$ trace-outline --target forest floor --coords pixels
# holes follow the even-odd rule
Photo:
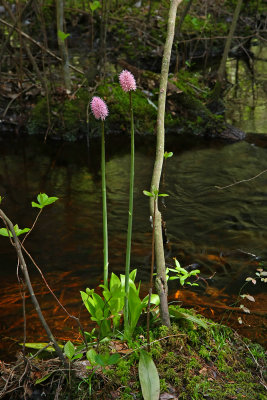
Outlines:
[[[151,331],[151,355],[158,370],[160,381],[160,400],[178,400],[225,400],[229,399],[265,400],[267,396],[266,373],[266,353],[262,347],[239,335],[230,328],[213,322],[195,314],[193,310],[176,308],[177,314],[170,329],[156,323]],[[97,365],[93,367],[86,358],[71,362],[69,371],[62,370],[59,360],[45,355],[45,350],[35,357],[32,353],[24,361],[21,353],[18,357],[18,361],[12,364],[1,363],[0,398],[7,399],[88,399],[143,399],[138,376],[138,366],[140,350],[147,350],[146,333],[144,328],[138,327],[134,340],[127,342],[115,338],[97,343],[95,341],[91,343],[99,354],[105,355],[118,353],[120,357],[116,365],[104,366]]]

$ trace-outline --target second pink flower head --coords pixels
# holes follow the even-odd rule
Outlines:
[[[96,96],[92,98],[91,105],[91,109],[93,113],[95,118],[98,119],[105,120],[105,119],[108,115],[109,112],[106,103],[99,97]]]
[[[123,91],[128,92],[134,90],[135,92],[136,88],[136,82],[134,77],[132,73],[127,70],[123,70],[120,74],[119,77],[119,81]]]

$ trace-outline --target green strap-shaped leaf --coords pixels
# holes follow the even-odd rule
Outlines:
[[[54,347],[51,346],[47,347],[46,348],[47,344],[48,343],[44,343],[41,342],[37,343],[25,343],[25,346],[25,347],[34,349],[38,350],[43,349],[46,347],[45,351],[49,352],[53,352],[55,351]],[[58,343],[59,347],[62,348],[64,346]],[[22,346],[24,345],[23,343],[22,343],[19,344]]]
[[[144,351],[140,351],[139,368],[139,378],[144,399],[145,400],[158,400],[160,395],[160,384],[158,372],[156,367],[152,359],[150,354]]]

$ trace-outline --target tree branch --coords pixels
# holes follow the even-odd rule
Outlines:
[[[220,186],[216,186],[214,187],[220,190],[226,189],[226,188],[234,186],[242,183],[251,181],[255,179],[264,173],[267,172],[267,169],[266,169],[262,171],[256,175],[250,178],[241,180],[236,182],[222,187]]]

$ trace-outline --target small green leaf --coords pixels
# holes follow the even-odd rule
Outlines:
[[[88,362],[89,360],[92,366],[95,365],[96,365],[96,358],[97,354],[95,350],[93,349],[91,349],[87,351],[86,356],[88,360]]]
[[[71,35],[69,33],[65,33],[60,30],[58,30],[58,37],[63,43],[65,39]]]
[[[0,231],[0,235],[6,237],[8,237],[9,236],[8,232],[10,232],[10,235],[12,238],[12,235],[10,231],[9,231],[5,228],[1,228]]]
[[[173,152],[169,152],[165,151],[164,156],[165,159],[169,158],[173,156]]]
[[[98,1],[94,1],[89,3],[91,11],[94,12],[96,9],[101,8],[101,3]]]
[[[53,203],[58,200],[58,197],[50,197],[48,196],[44,193],[40,193],[37,197],[39,204],[35,202],[32,202],[32,207],[36,207],[41,209],[48,205],[52,204]]]
[[[120,357],[121,356],[117,353],[115,353],[111,355],[110,356],[108,360],[107,365],[112,365],[117,363]]]
[[[143,189],[143,194],[150,197],[154,197],[154,196],[151,192],[144,190]]]
[[[16,236],[20,236],[22,234],[26,233],[30,231],[30,228],[26,228],[22,229],[19,228],[17,224],[16,226],[15,224],[14,229]]]
[[[168,197],[170,195],[166,194],[158,194],[158,197]]]
[[[158,400],[160,395],[160,384],[158,372],[156,367],[152,359],[150,354],[144,351],[140,351],[139,368],[138,366],[139,374],[139,378],[144,399],[145,400]]]
[[[106,364],[104,356],[103,356],[100,354],[96,354],[95,359],[96,364],[100,365],[100,366],[104,367]]]
[[[69,341],[65,344],[64,348],[64,352],[68,359],[71,360],[75,353],[75,347],[71,341]]]
[[[28,232],[29,230],[30,232],[30,228],[28,228],[20,229],[17,224],[14,227],[14,229],[16,236],[20,236],[20,235]],[[5,228],[1,228],[0,230],[0,234],[1,236],[10,237],[8,236],[13,237],[12,233]]]
[[[82,358],[83,356],[83,354],[81,353],[80,353],[76,354],[76,355],[72,357],[72,361],[78,359]]]
[[[41,205],[34,202],[31,203],[32,207],[41,208],[39,209],[43,208]]]

